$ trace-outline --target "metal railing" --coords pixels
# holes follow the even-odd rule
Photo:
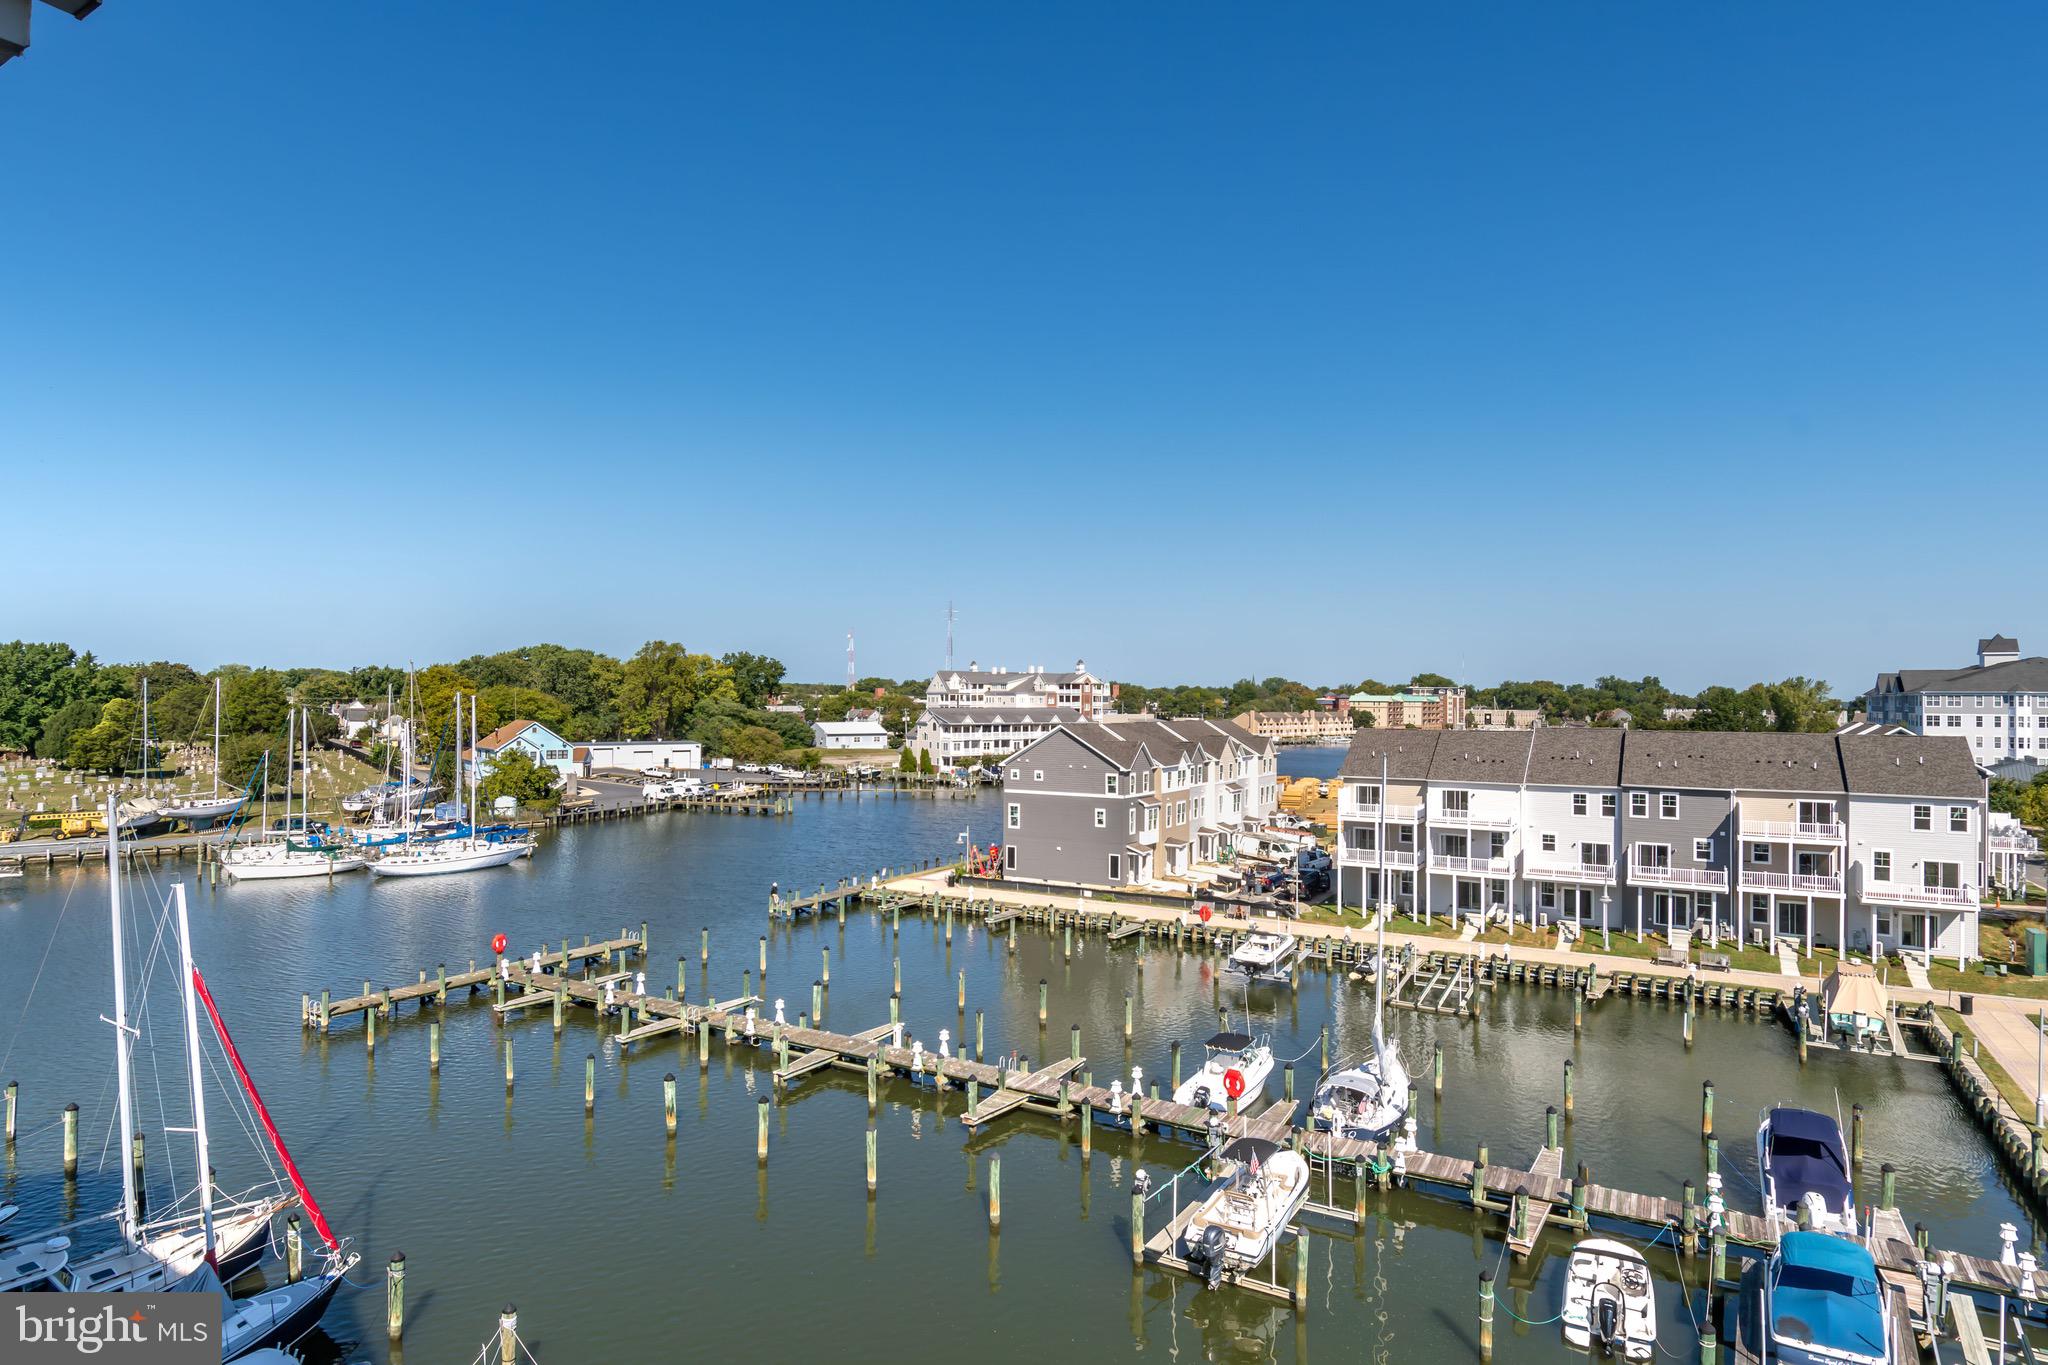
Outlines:
[[[1845,838],[1844,826],[1838,822],[1819,822],[1752,820],[1739,819],[1737,837],[1744,840],[1840,842]]]
[[[1745,866],[1739,873],[1739,882],[1742,887],[1768,890],[1840,896],[1843,889],[1843,878],[1838,874],[1804,874],[1755,869]]]
[[[1514,816],[1508,814],[1488,813],[1468,808],[1459,812],[1447,809],[1434,812],[1429,817],[1433,823],[1449,827],[1504,830],[1513,828],[1517,822]]]
[[[1876,882],[1865,878],[1860,891],[1863,900],[1890,904],[1950,906],[1970,906],[1978,903],[1978,894],[1973,887],[1936,887],[1897,882]]]
[[[1661,866],[1631,862],[1626,873],[1631,884],[1682,886],[1696,886],[1725,890],[1728,882],[1726,871],[1718,870]]]
[[[1558,862],[1540,862],[1525,858],[1523,873],[1529,879],[1586,881],[1604,884],[1613,883],[1616,878],[1616,866],[1612,863]]]
[[[1511,874],[1514,869],[1513,859],[1506,857],[1479,857],[1433,853],[1431,859],[1431,870],[1500,874]]]

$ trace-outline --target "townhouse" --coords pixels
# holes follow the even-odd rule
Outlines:
[[[1198,865],[1228,858],[1236,832],[1261,822],[1276,808],[1278,782],[1274,743],[1223,721],[1113,718],[1065,723],[1005,760],[1003,786],[1003,863],[1005,875],[1022,880],[1091,886],[1131,885],[1190,874]]]
[[[1991,852],[1985,775],[1961,739],[1904,735],[1830,735],[1558,728],[1525,733],[1469,732],[1377,734],[1361,731],[1342,766],[1345,796],[1339,810],[1339,903],[1548,925],[1565,919],[1590,930],[1722,941],[1934,953],[1966,960],[1977,951],[1977,914]]]

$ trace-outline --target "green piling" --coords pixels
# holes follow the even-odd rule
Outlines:
[[[1444,1054],[1441,1042],[1436,1042],[1433,1047],[1432,1069],[1434,1094],[1439,1097],[1443,1094],[1444,1086]]]
[[[584,1097],[584,1108],[587,1115],[594,1112],[596,1067],[594,1053],[586,1053]]]
[[[297,1283],[303,1276],[303,1237],[299,1216],[295,1213],[288,1217],[285,1242],[286,1275],[288,1283]]]
[[[1494,1271],[1489,1268],[1481,1271],[1479,1277],[1479,1328],[1481,1361],[1491,1360],[1493,1352],[1493,1327],[1495,1296],[1494,1289]]]
[[[763,1166],[767,1165],[769,1137],[769,1099],[763,1095],[757,1102],[757,1164]]]
[[[1714,1084],[1710,1079],[1703,1082],[1702,1093],[1702,1111],[1701,1130],[1703,1137],[1713,1137]]]
[[[437,1074],[440,1068],[441,1050],[441,1023],[437,1018],[429,1021],[428,1033],[430,1074]]]
[[[396,1342],[401,1341],[403,1330],[405,1259],[403,1252],[394,1253],[387,1264],[387,1331],[389,1340]]]
[[[665,1073],[663,1085],[664,1120],[666,1133],[671,1137],[676,1133],[677,1119],[677,1087],[676,1078],[673,1072]]]
[[[1572,1117],[1574,1110],[1574,1061],[1568,1057],[1563,1063],[1563,1111],[1568,1121]]]

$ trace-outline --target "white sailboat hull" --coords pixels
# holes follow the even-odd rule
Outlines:
[[[162,818],[195,822],[208,822],[222,818],[235,812],[244,804],[245,797],[239,794],[232,797],[223,797],[174,802],[162,809]]]
[[[532,854],[533,844],[522,841],[453,848],[432,846],[382,858],[370,865],[374,877],[416,877],[460,873],[506,865]]]
[[[231,879],[242,881],[279,880],[323,877],[361,870],[368,865],[368,860],[360,855],[339,853],[330,857],[326,854],[285,851],[280,854],[239,860],[224,858],[221,865]]]

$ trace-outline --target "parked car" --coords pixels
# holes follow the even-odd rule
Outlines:
[[[1317,794],[1319,798],[1327,798],[1330,793],[1329,783],[1326,781],[1319,781],[1317,785]]]

